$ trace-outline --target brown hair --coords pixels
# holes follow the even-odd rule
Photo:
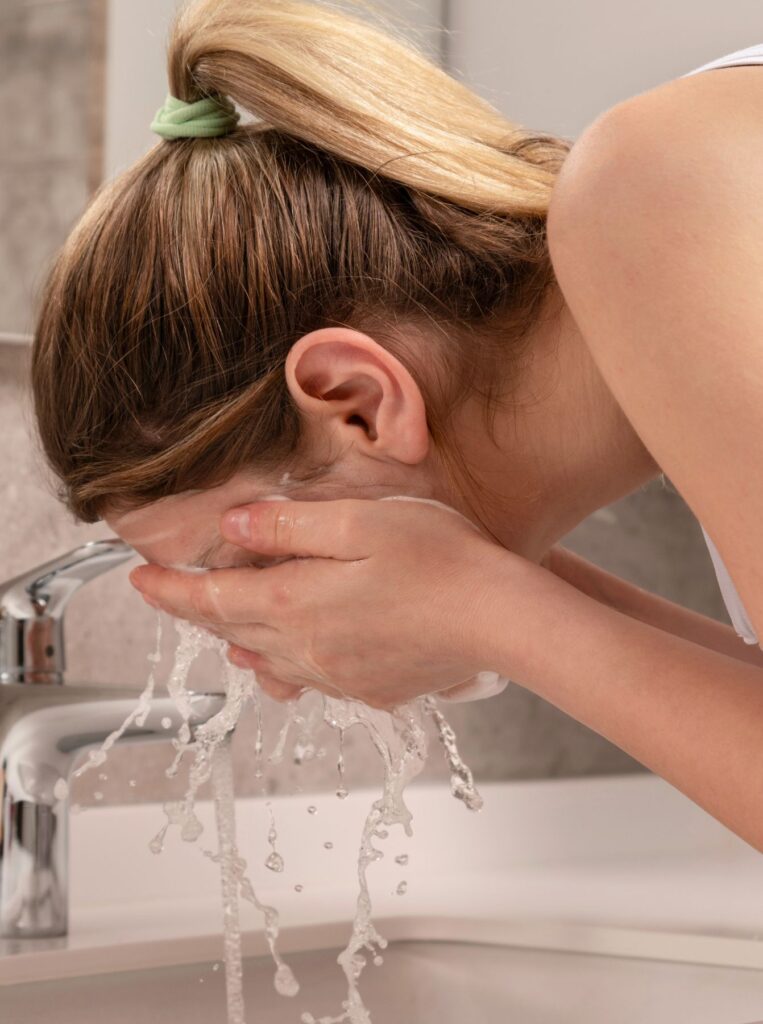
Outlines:
[[[546,216],[554,181],[572,142],[512,125],[483,99],[440,69],[409,41],[329,5],[287,0],[201,0],[177,14],[168,44],[169,92],[186,101],[223,93],[252,115],[226,137],[161,140],[130,169],[101,187],[58,255],[43,292],[33,351],[33,394],[41,441],[48,460],[62,482],[62,497],[77,517],[95,522],[106,507],[132,508],[184,490],[215,486],[247,466],[266,473],[297,464],[301,419],[285,383],[283,365],[290,347],[304,332],[339,323],[368,333],[407,367],[423,393],[431,436],[448,466],[459,466],[457,446],[447,430],[450,413],[471,392],[483,394],[488,417],[500,387],[519,364],[523,339],[532,327],[554,277],[546,242]]]

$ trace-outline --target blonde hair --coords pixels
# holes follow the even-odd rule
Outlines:
[[[225,137],[160,141],[130,169],[101,187],[57,256],[44,289],[33,350],[33,392],[39,432],[47,458],[62,482],[62,497],[78,517],[94,522],[106,507],[135,507],[174,493],[221,483],[246,466],[268,472],[295,466],[301,438],[299,413],[286,385],[282,367],[291,344],[308,331],[339,323],[368,333],[406,366],[423,392],[432,439],[455,474],[468,471],[447,428],[452,411],[473,391],[483,396],[488,415],[499,390],[519,365],[523,344],[555,279],[546,244],[546,215],[554,182],[572,142],[517,126],[427,58],[414,44],[332,5],[289,0],[201,0],[177,12],[168,43],[169,91],[186,102],[220,93],[254,116]]]

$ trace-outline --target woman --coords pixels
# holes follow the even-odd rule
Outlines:
[[[163,139],[131,169],[101,189],[59,255],[44,292],[34,348],[34,396],[42,443],[69,507],[85,522],[103,518],[151,563],[132,573],[147,601],[229,639],[231,660],[254,669],[268,693],[285,700],[309,686],[389,707],[429,691],[471,697],[476,673],[490,669],[527,687],[616,743],[762,851],[763,652],[725,626],[634,587],[554,545],[582,519],[665,471],[712,534],[734,575],[753,628],[763,629],[763,478],[741,438],[761,436],[763,375],[759,158],[763,73],[750,66],[677,79],[608,110],[574,143],[517,127],[402,41],[331,7],[286,0],[202,0],[179,15],[169,45],[169,97],[152,126]],[[230,99],[260,120],[242,122]],[[424,502],[367,500],[403,495]]]

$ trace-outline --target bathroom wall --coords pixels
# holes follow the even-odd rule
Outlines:
[[[5,112],[24,111],[24,116],[6,118],[3,131],[13,144],[0,149],[0,333],[28,331],[36,294],[46,263],[82,209],[102,164],[120,162],[114,147],[107,159],[93,130],[102,96],[92,85],[103,79],[106,42],[103,5],[97,0],[5,0],[0,15],[0,94]],[[589,518],[565,540],[571,548],[640,585],[704,613],[727,621],[698,525],[674,489],[656,482]],[[486,702],[454,706],[447,712],[478,780],[591,774],[639,770],[638,764],[597,735],[514,684],[502,696]],[[9,578],[88,539],[108,535],[105,527],[75,524],[56,501],[54,484],[46,475],[34,443],[27,385],[29,349],[22,345],[0,344],[0,472],[5,526],[0,532],[0,578]],[[67,617],[69,678],[105,685],[126,684],[143,687],[155,633],[155,615],[129,588],[126,566],[88,585],[74,599]],[[105,768],[79,781],[74,798],[82,803],[164,799],[176,793],[183,780],[168,781],[163,775],[172,753],[168,742],[155,746],[132,746],[113,751]],[[323,735],[314,761],[298,766],[289,759],[271,771],[265,785],[271,790],[317,789],[334,784],[336,752],[334,734]],[[381,768],[364,735],[348,734],[345,747],[349,786],[378,781]],[[240,793],[254,792],[258,785],[252,773],[253,743],[250,717],[235,737],[237,782]],[[215,659],[206,658],[194,673],[195,688],[220,688],[220,678]],[[266,699],[265,716],[268,750],[272,747],[285,710]],[[165,622],[161,678],[165,678],[173,643],[173,623]],[[443,761],[436,755],[427,770],[429,777],[444,777]],[[111,0],[124,12],[139,10],[126,0]]]
[[[637,3],[615,3],[609,0],[537,0],[531,3],[511,3],[504,0],[449,0],[446,62],[451,74],[465,81],[514,121],[573,138],[605,109],[726,54],[762,42],[761,0],[669,0],[641,0]]]
[[[103,104],[102,59],[92,59],[94,54],[102,55],[105,8],[101,0],[2,0],[0,7],[0,102],[3,112],[2,139],[0,146],[0,335],[28,333],[34,296],[53,248],[62,241],[101,176],[100,161]]]

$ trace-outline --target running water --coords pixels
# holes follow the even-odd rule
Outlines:
[[[384,780],[382,796],[374,801],[364,824],[361,840],[358,867],[359,892],[350,940],[337,959],[345,975],[348,987],[347,998],[342,1005],[343,1011],[339,1016],[315,1018],[311,1013],[304,1013],[301,1018],[303,1024],[371,1024],[371,1017],[362,1000],[358,987],[359,978],[367,962],[364,949],[378,962],[380,950],[386,948],[387,942],[376,929],[371,919],[372,905],[368,887],[367,870],[369,865],[383,857],[383,851],[373,844],[375,839],[387,839],[390,826],[401,825],[407,836],[412,835],[411,814],[403,799],[405,786],[423,769],[427,751],[423,704],[420,700],[387,713],[356,702],[324,697],[324,718],[329,726],[340,731],[340,737],[350,726],[361,725],[366,729],[383,762]]]
[[[200,786],[212,780],[219,851],[203,853],[219,865],[222,886],[227,1016],[227,1024],[245,1024],[239,907],[239,898],[252,903],[263,916],[266,936],[275,965],[274,986],[281,995],[294,996],[300,991],[298,982],[277,951],[279,920],[277,909],[261,903],[246,872],[247,865],[236,847],[233,784],[230,750],[232,732],[248,702],[254,705],[256,726],[255,745],[256,777],[263,777],[263,763],[274,765],[283,761],[292,728],[297,728],[292,757],[297,765],[315,756],[314,730],[320,724],[320,714],[300,715],[297,701],[290,702],[272,753],[264,758],[261,695],[253,672],[234,667],[225,657],[226,643],[184,620],[175,620],[178,642],[167,686],[183,723],[172,741],[176,756],[165,774],[175,776],[185,756],[190,755],[187,792],[182,800],[164,803],[165,823],[148,845],[154,853],[161,853],[169,827],[178,827],[182,840],[194,843],[204,831],[194,808]],[[471,810],[479,810],[483,802],[458,751],[455,734],[430,695],[386,713],[358,702],[322,696],[322,720],[339,735],[337,796],[344,797],[344,739],[347,729],[360,725],[368,734],[381,759],[384,773],[382,795],[373,802],[362,829],[358,865],[359,892],[349,942],[337,959],[348,984],[340,1015],[316,1018],[308,1012],[301,1016],[302,1024],[372,1024],[358,987],[368,955],[376,965],[383,963],[380,952],[388,943],[373,925],[367,874],[369,866],[385,856],[377,843],[388,838],[391,826],[401,826],[406,836],[412,836],[412,816],[404,800],[404,789],[423,769],[428,751],[425,721],[433,722],[451,773],[451,792]],[[219,652],[226,697],[219,713],[191,730],[192,702],[187,682],[191,667],[198,655],[209,648]],[[103,764],[110,748],[132,723],[145,721],[154,691],[162,634],[159,617],[149,680],[133,711],[73,775],[78,776]],[[268,802],[270,824],[267,836],[271,851],[265,863],[269,869],[279,874],[285,867],[276,847],[277,835],[272,809]],[[397,895],[404,895],[408,885],[403,879],[396,888]],[[406,866],[408,855],[395,857],[396,864]]]

